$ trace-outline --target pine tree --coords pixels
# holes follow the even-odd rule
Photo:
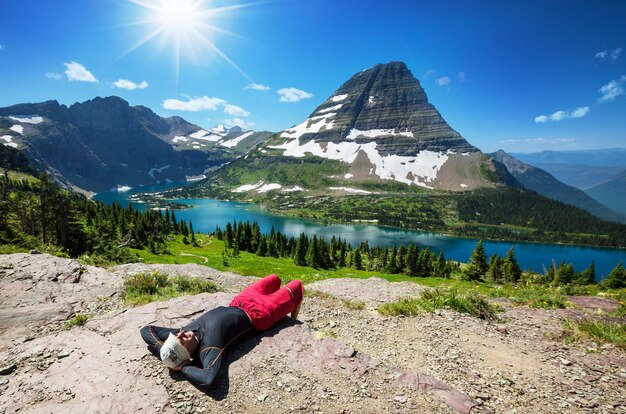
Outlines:
[[[189,232],[190,236],[190,240],[192,244],[195,244],[196,242],[195,233],[193,227],[192,221],[190,220]]]
[[[440,253],[437,259],[435,266],[435,275],[438,277],[445,278],[449,278],[450,276],[450,271],[446,261],[444,255],[443,251],[440,251]]]
[[[547,270],[545,274],[542,278],[542,282],[545,284],[551,284],[554,280],[556,273],[556,265],[554,261],[552,261],[550,266]]]
[[[315,234],[309,244],[308,249],[306,256],[306,261],[307,265],[317,269],[320,267],[320,256],[318,240]]]
[[[346,247],[345,240],[341,245],[339,254],[338,263],[338,267],[345,267],[346,265]]]
[[[567,264],[563,261],[559,267],[556,271],[552,284],[556,286],[560,285],[569,284],[572,282],[575,276],[575,272],[572,264]]]
[[[607,278],[603,281],[602,285],[607,288],[611,288],[615,289],[622,288],[626,287],[626,271],[621,261],[611,272]]]
[[[515,254],[514,246],[511,246],[507,253],[507,257],[504,264],[504,271],[505,277],[508,281],[513,282],[517,282],[520,280],[522,273],[520,266],[516,259]]]
[[[486,273],[488,269],[485,253],[482,240],[479,240],[476,244],[474,249],[470,257],[469,262],[465,271],[465,275],[468,280],[473,281],[479,280]]]
[[[581,283],[584,284],[595,284],[596,282],[595,262],[592,260],[589,267],[581,273]]]
[[[354,256],[352,262],[352,267],[357,270],[363,270],[362,259],[360,249],[357,248],[354,252]]]
[[[266,256],[268,251],[267,247],[267,243],[265,237],[261,237],[259,240],[258,245],[256,252],[256,255],[261,256]]]
[[[406,266],[404,271],[407,275],[412,276],[418,276],[418,250],[413,244],[409,245],[405,259]]]
[[[302,232],[296,243],[295,252],[293,257],[294,263],[298,266],[306,266],[307,262],[306,255],[307,257],[308,245],[307,236]]]
[[[395,274],[399,272],[399,270],[396,263],[396,257],[398,252],[397,249],[396,245],[394,244],[393,248],[390,253],[386,255],[386,259],[385,268],[384,267],[385,272],[392,274]]]
[[[226,225],[224,236],[225,245],[230,248],[233,242],[234,237],[232,225],[229,221]],[[184,221],[180,222],[184,224]]]

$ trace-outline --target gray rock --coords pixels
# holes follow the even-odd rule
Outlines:
[[[15,364],[11,364],[4,366],[0,367],[0,375],[8,375],[12,373],[17,369],[17,365]]]

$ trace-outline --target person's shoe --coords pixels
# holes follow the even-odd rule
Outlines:
[[[301,308],[302,303],[302,299],[299,304],[297,306],[291,313],[291,318],[293,319],[297,319],[299,312]]]

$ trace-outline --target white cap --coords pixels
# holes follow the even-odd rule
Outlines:
[[[166,341],[162,346],[160,351],[160,355],[161,359],[168,368],[172,369],[174,368],[183,362],[190,359],[190,356],[187,350],[181,343],[176,336],[170,333]]]

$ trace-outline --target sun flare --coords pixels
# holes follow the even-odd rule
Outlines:
[[[198,29],[201,23],[201,2],[195,2],[187,0],[164,0],[153,9],[158,23],[167,30],[174,33],[192,32]]]
[[[145,25],[148,29],[148,33],[128,50],[125,55],[153,40],[158,40],[161,46],[170,45],[173,53],[176,79],[178,83],[181,61],[181,57],[195,58],[199,50],[210,50],[230,64],[235,69],[250,81],[251,79],[232,59],[215,44],[214,40],[216,33],[237,36],[233,33],[215,26],[212,22],[219,15],[253,5],[258,3],[241,4],[224,7],[208,8],[205,0],[131,0],[129,1],[141,7],[142,18],[135,21],[132,25]]]

